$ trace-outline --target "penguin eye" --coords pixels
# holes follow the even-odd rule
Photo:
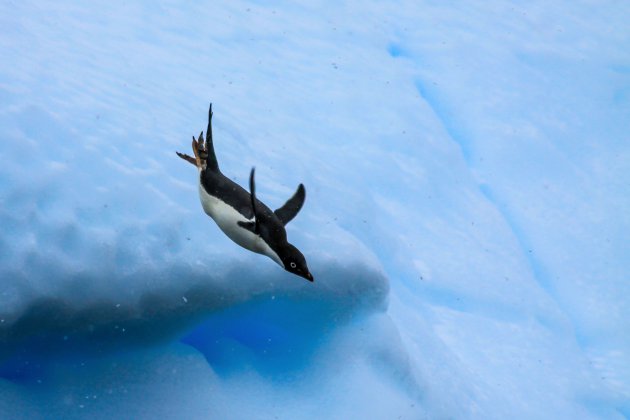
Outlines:
[[[292,268],[296,268],[296,266],[297,266],[295,262],[290,262],[290,267]]]

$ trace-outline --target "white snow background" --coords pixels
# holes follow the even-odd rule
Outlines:
[[[44,2],[0,1],[0,418],[418,419],[423,418],[529,419],[630,418],[630,4],[622,1],[487,1],[309,2],[249,1],[211,2],[139,1]],[[190,153],[191,136],[205,129],[208,103],[213,101],[215,147],[223,172],[245,186],[250,168],[256,166],[259,197],[273,208],[281,205],[302,181],[308,192],[304,208],[288,226],[289,239],[307,256],[315,284],[284,272],[268,258],[246,252],[227,239],[199,207],[195,169],[175,155],[176,150]]]

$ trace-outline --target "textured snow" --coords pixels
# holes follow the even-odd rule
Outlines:
[[[0,413],[1,418],[550,418],[630,418],[630,77],[630,7],[622,2],[413,2],[381,3],[239,1],[183,5],[175,2],[4,2],[0,3]],[[302,181],[307,189],[306,205],[288,227],[289,238],[305,255],[317,282],[313,284],[284,272],[265,257],[246,252],[227,239],[199,207],[195,169],[174,155],[175,150],[189,153],[191,136],[205,128],[208,102],[213,101],[215,147],[223,172],[245,186],[250,168],[256,165],[258,196],[272,207],[281,205]]]

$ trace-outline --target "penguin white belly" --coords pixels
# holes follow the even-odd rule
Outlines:
[[[199,187],[199,194],[202,206],[206,214],[210,216],[224,233],[234,242],[243,247],[251,251],[268,256],[283,268],[283,263],[279,257],[267,244],[260,236],[238,225],[238,221],[246,223],[254,221],[252,219],[247,219],[235,209],[218,198],[207,193],[200,182]]]

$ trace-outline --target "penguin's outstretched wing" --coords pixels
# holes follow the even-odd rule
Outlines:
[[[255,178],[255,168],[253,167],[251,168],[249,182],[251,203],[254,216],[254,220],[255,226],[254,233],[259,233],[259,220],[257,212],[256,204],[255,183],[254,176]]]
[[[254,177],[255,175],[255,168],[252,168],[250,174],[249,182],[250,190],[250,194],[251,204],[254,216],[254,221],[248,222],[243,222],[241,221],[237,222],[238,225],[251,231],[256,234],[259,234],[259,221],[256,204],[255,183]]]
[[[295,217],[302,207],[304,203],[305,199],[305,187],[301,183],[293,196],[281,207],[274,211],[277,217],[279,218],[283,225],[285,225],[291,221]]]

